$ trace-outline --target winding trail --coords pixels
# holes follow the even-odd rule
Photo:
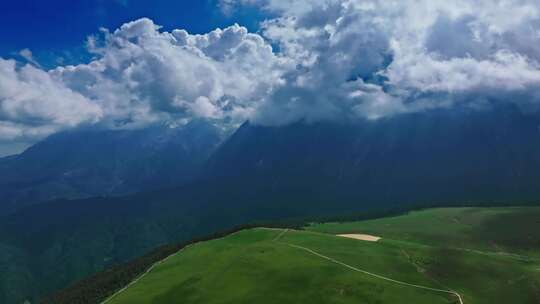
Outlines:
[[[159,261],[155,263],[150,267],[142,274],[132,281],[127,285],[119,290],[102,302],[99,304],[106,304],[118,295],[136,283],[150,272],[157,266],[163,263],[173,256],[177,254],[179,252],[176,252]],[[185,246],[187,247],[182,248],[182,250],[185,249],[191,245]]]
[[[170,255],[163,259],[158,261],[153,264],[143,273],[124,287],[115,292],[115,293],[100,303],[101,304],[105,304],[111,301],[111,300],[130,287],[135,284],[148,274],[157,266],[165,262],[172,257],[183,251],[200,243],[201,242],[196,242],[185,246],[176,252]],[[220,238],[212,239],[214,240],[218,240],[223,239],[231,235],[238,233],[239,232],[234,232],[234,233],[224,236]]]
[[[439,289],[420,285],[413,284],[396,280],[380,275],[363,270],[332,258],[319,253],[309,248],[280,241],[280,240],[290,229],[283,229],[272,241],[289,246],[297,249],[302,250],[319,257],[357,272],[397,284],[422,289],[437,292],[453,295],[459,300],[459,304],[464,304],[461,295],[455,291]],[[130,287],[135,284],[153,270],[157,266],[163,263],[173,256],[186,249],[199,243],[193,243],[168,256],[168,257],[155,263],[134,280],[124,287],[116,292],[108,298],[99,304],[105,304],[109,302],[121,293]],[[219,239],[225,238],[227,236],[220,238]]]
[[[274,240],[279,243],[284,244],[297,249],[303,250],[324,259],[347,268],[351,270],[365,274],[383,280],[391,282],[397,284],[426,290],[448,294],[455,296],[459,300],[459,304],[464,304],[463,300],[460,294],[455,291],[439,289],[400,281],[396,280],[380,275],[363,270],[332,258],[319,253],[309,248],[297,245],[286,243],[278,240],[289,230],[285,229],[284,231],[277,236]]]
[[[473,249],[461,248],[456,248],[459,250],[465,251],[478,254],[492,256],[506,257],[520,261],[529,262],[540,262],[540,258],[539,258],[511,253],[499,251],[499,252],[482,251]]]

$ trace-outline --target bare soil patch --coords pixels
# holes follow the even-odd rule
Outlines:
[[[364,234],[341,234],[337,236],[359,240],[372,242],[376,242],[380,240],[381,239],[380,237]]]

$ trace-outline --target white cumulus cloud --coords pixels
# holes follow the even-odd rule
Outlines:
[[[280,47],[280,55],[295,62],[296,69],[288,72],[285,84],[275,89],[255,116],[262,124],[283,123],[300,119],[306,120],[376,118],[440,107],[448,107],[456,103],[473,104],[479,100],[502,100],[516,103],[520,106],[540,105],[540,71],[540,2],[530,0],[462,0],[454,1],[432,0],[304,0],[298,1],[278,0],[226,0],[227,8],[242,9],[242,6],[254,6],[278,16],[263,22],[262,35]]]
[[[49,73],[30,65],[26,65],[19,68],[14,60],[5,60],[0,58],[0,140],[11,140],[21,138],[40,138],[58,130],[74,127],[84,123],[94,123],[100,120],[103,114],[102,109],[87,98],[79,93],[68,88],[61,82],[54,79]]]
[[[213,119],[222,123],[237,124],[249,118],[257,106],[281,80],[281,75],[286,66],[286,61],[276,55],[267,41],[257,34],[248,33],[247,29],[238,25],[216,30],[203,35],[192,35],[183,30],[163,31],[150,19],[144,18],[123,25],[113,32],[103,29],[100,35],[90,37],[88,41],[89,50],[96,56],[90,63],[71,66],[61,66],[46,72],[37,66],[23,65],[12,60],[0,59],[0,138],[9,139],[41,138],[56,131],[90,124],[108,128],[130,128],[141,127],[154,122],[165,122],[176,123],[195,118]]]
[[[88,48],[95,58],[86,64],[59,67],[46,71],[36,64],[23,64],[14,60],[0,59],[0,141],[32,141],[63,129],[90,126],[109,128],[138,128],[156,122],[180,123],[195,118],[205,118],[226,125],[235,125],[247,119],[263,124],[276,125],[299,121],[374,119],[434,108],[494,102],[512,102],[526,110],[539,109],[540,102],[540,2],[530,0],[222,0],[220,7],[232,16],[244,7],[258,8],[269,15],[255,34],[238,24],[198,35],[180,29],[164,31],[150,19],[145,18],[126,23],[114,31],[104,30],[88,39]],[[33,57],[29,50],[19,54],[32,63]]]
[[[260,100],[279,82],[282,66],[281,61],[273,52],[269,44],[258,35],[249,33],[244,27],[236,25],[223,29],[217,29],[204,35],[191,35],[184,30],[175,30],[171,32],[161,32],[158,26],[148,19],[142,19],[125,24],[113,33],[105,31],[103,41],[90,40],[91,49],[100,58],[86,65],[61,67],[49,72],[56,78],[65,83],[73,90],[80,92],[93,100],[103,108],[106,114],[105,123],[117,125],[137,125],[159,120],[171,120],[198,117],[221,119],[245,120],[244,113],[249,113]]]

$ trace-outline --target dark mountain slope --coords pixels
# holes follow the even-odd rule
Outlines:
[[[157,126],[139,130],[121,130],[81,131],[57,134],[33,146],[22,154],[4,159],[0,162],[0,200],[2,204],[0,212],[9,212],[29,203],[60,198],[81,198],[108,195],[118,195],[176,185],[192,180],[197,177],[203,164],[221,141],[220,133],[214,126],[201,122],[194,122],[184,127],[176,128]]]
[[[398,202],[502,201],[532,200],[540,198],[540,121],[537,117],[524,115],[515,108],[500,107],[488,110],[456,109],[406,115],[375,121],[365,121],[343,125],[328,123],[307,124],[299,123],[281,127],[262,127],[246,123],[215,153],[209,163],[208,171],[212,175],[235,180],[247,187],[256,183],[271,185],[275,189],[305,187],[337,198],[368,202]]]

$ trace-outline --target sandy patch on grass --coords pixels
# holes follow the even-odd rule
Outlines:
[[[364,234],[341,234],[337,236],[348,238],[365,241],[376,242],[380,240],[381,239],[380,237]]]

